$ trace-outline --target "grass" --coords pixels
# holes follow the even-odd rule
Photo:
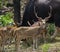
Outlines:
[[[40,44],[36,50],[36,52],[40,52],[41,49],[43,52],[48,52],[48,50],[51,50],[52,51],[57,48],[58,49],[59,49],[57,52],[60,52],[60,41],[60,37],[56,37],[54,41],[52,43],[50,42],[51,43],[46,43]],[[23,46],[21,48],[22,52],[32,52],[32,44],[31,46],[27,46],[27,44],[23,42],[21,45]],[[9,45],[5,45],[5,52],[15,52],[15,45],[13,44]]]
[[[43,52],[47,52],[48,48],[49,50],[50,44],[44,44],[39,47],[42,48]]]

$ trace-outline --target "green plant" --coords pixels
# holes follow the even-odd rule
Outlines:
[[[47,29],[49,34],[51,35],[49,36],[52,36],[55,30],[55,25],[51,23],[48,25],[48,29]]]
[[[0,0],[0,9],[2,6],[2,0]]]
[[[4,15],[0,15],[0,26],[5,26],[14,24],[13,23],[13,19],[12,18],[13,14],[12,16],[11,12],[8,12]]]
[[[41,46],[41,47],[43,51],[44,52],[48,52],[48,50],[50,46],[49,44],[45,44]]]

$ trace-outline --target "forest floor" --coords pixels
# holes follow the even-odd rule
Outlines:
[[[21,52],[60,52],[60,37],[56,37],[52,42],[46,43],[41,43],[39,46],[38,44],[38,48],[33,51],[32,46],[32,45],[28,47],[26,43],[22,42],[24,43],[20,46],[23,46],[19,49],[21,49]],[[15,45],[13,44],[8,46],[7,44],[5,47],[5,52],[16,52],[15,49]]]

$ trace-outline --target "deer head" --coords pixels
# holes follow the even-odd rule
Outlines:
[[[47,17],[44,18],[46,19],[42,19],[42,17],[38,17],[36,12],[35,9],[35,5],[34,7],[34,11],[35,15],[38,19],[39,22],[44,25],[45,23],[46,25],[46,23],[49,19],[51,16],[52,11],[52,7],[50,6],[49,5],[50,9],[50,12],[48,14],[50,15]]]

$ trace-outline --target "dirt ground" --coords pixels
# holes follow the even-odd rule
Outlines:
[[[50,43],[45,43],[38,45],[38,48],[34,50],[32,48],[32,44],[31,46],[27,46],[27,44],[23,42],[21,43],[24,43],[20,45],[21,49],[20,47],[21,50],[19,51],[24,52],[60,52],[60,37],[57,37],[54,39],[55,40]],[[15,49],[15,45],[13,44],[11,45],[6,45],[5,48],[5,52],[16,52]]]

